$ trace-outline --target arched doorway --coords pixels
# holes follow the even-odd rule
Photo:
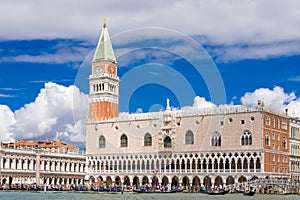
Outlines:
[[[149,184],[149,182],[148,177],[144,176],[142,180],[142,185]]]
[[[247,180],[245,176],[241,176],[238,180],[239,183],[246,182],[247,182]]]
[[[125,175],[123,185],[126,186],[130,186],[130,179],[127,175],[126,177]]]
[[[205,185],[206,190],[210,190],[211,188],[211,178],[209,176],[205,176],[207,177],[204,177],[203,182],[204,187]]]
[[[118,176],[116,176],[115,180],[115,184],[118,186],[122,185],[121,184],[121,178]]]
[[[102,181],[103,183],[103,179],[102,176],[100,176],[97,178],[97,182],[101,183]]]
[[[53,178],[49,177],[49,184],[53,184],[52,179]],[[71,180],[70,183],[72,183]]]
[[[168,185],[169,181],[167,177],[165,175],[162,179],[162,185],[164,186]]]
[[[182,185],[185,189],[189,187],[189,179],[186,175],[185,177],[183,177],[182,181]]]
[[[13,178],[11,177],[9,177],[9,185],[13,184],[12,183]]]
[[[218,187],[223,186],[223,181],[221,177],[219,176],[218,175],[215,179],[215,181],[214,185]]]
[[[140,186],[139,183],[139,179],[136,175],[133,179],[133,186],[137,188],[141,187]]]
[[[155,176],[153,176],[152,179],[152,187],[155,189],[158,185],[158,178]]]
[[[197,176],[193,178],[192,183],[193,188],[194,192],[195,192],[199,191],[200,187],[200,181],[199,176],[198,178]]]
[[[232,176],[228,176],[230,177],[227,177],[226,181],[226,185],[233,185],[234,183],[234,178]]]
[[[106,179],[107,185],[111,185],[112,183],[112,178],[109,176],[107,176]]]
[[[256,176],[254,176],[249,180],[253,181],[259,178]]]
[[[172,179],[171,187],[173,188],[174,187],[178,187],[179,185],[179,180],[177,176],[174,176]]]

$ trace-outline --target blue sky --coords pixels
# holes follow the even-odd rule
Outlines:
[[[4,122],[0,127],[0,135],[3,141],[26,138],[31,139],[61,139],[84,147],[85,135],[84,125],[87,106],[88,78],[91,57],[101,31],[102,19],[106,16],[111,39],[118,59],[120,83],[120,111],[133,113],[137,111],[142,112],[164,110],[166,98],[170,98],[172,107],[179,108],[190,106],[199,106],[195,97],[198,96],[217,105],[224,104],[243,104],[252,107],[258,99],[263,99],[267,105],[278,110],[289,108],[294,116],[300,116],[299,86],[300,82],[300,25],[299,2],[290,0],[288,4],[284,0],[264,1],[192,1],[174,1],[167,3],[160,1],[153,3],[146,1],[90,1],[86,4],[84,0],[67,1],[62,2],[58,1],[34,1],[30,2],[16,1],[3,2],[0,20],[1,29],[0,34],[0,120]],[[71,105],[67,98],[75,99],[81,103]],[[134,6],[136,12],[131,12]]]

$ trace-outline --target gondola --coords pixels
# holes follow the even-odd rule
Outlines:
[[[179,193],[183,191],[183,189],[177,189],[168,191],[154,190],[137,189],[133,189],[133,192],[138,193]]]
[[[228,193],[230,191],[228,190],[215,190],[211,191],[205,192],[205,194],[212,195],[224,195]]]
[[[122,187],[113,187],[109,188],[103,188],[104,193],[105,192],[114,193],[119,193],[123,191]]]
[[[246,191],[242,194],[245,196],[254,196],[255,192],[256,191],[250,190]]]

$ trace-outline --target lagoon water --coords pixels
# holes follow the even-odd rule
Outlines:
[[[169,200],[199,200],[203,199],[207,200],[211,199],[212,200],[216,199],[225,200],[238,200],[242,199],[261,200],[293,200],[300,199],[300,195],[263,195],[257,194],[253,197],[248,197],[241,194],[229,194],[222,196],[223,195],[217,196],[210,196],[205,194],[197,193],[184,193],[162,194],[146,194],[128,193],[120,194],[98,193],[74,192],[45,192],[47,193],[39,192],[30,192],[7,191],[3,192],[0,192],[0,199],[7,200],[72,200],[99,200],[97,199],[106,200],[117,200],[121,199],[128,200],[142,200],[149,199],[154,200],[158,199]]]

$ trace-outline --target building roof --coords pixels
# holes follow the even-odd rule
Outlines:
[[[113,49],[110,39],[107,27],[106,26],[106,21],[104,18],[104,23],[103,27],[98,43],[93,59],[93,62],[102,61],[111,61],[115,63],[117,63]]]

